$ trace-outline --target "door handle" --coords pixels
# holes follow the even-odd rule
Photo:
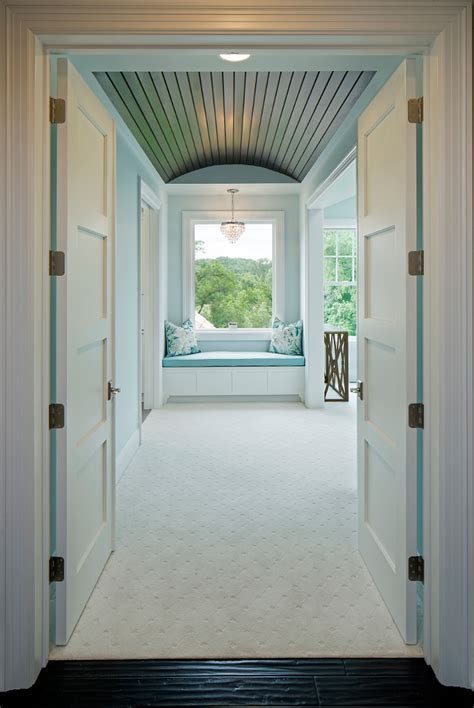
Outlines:
[[[110,401],[112,397],[121,392],[121,388],[113,386],[112,382],[110,380],[108,383],[108,395],[107,400],[109,400]]]
[[[355,393],[357,394],[359,399],[363,401],[363,382],[359,380],[355,382],[354,383],[354,384],[350,386],[350,389],[351,393]]]

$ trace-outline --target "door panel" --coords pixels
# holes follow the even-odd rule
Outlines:
[[[57,126],[58,152],[58,177],[57,192],[58,214],[58,248],[66,253],[66,276],[58,278],[57,365],[58,400],[65,403],[66,426],[57,436],[57,554],[65,558],[65,581],[57,584],[56,621],[56,644],[67,643],[112,550],[114,486],[113,403],[107,400],[107,382],[113,378],[113,302],[112,273],[114,253],[114,172],[115,130],[112,118],[66,59],[58,61],[58,96],[66,100],[66,123]]]
[[[408,557],[416,552],[416,432],[408,427],[408,404],[416,400],[416,279],[407,273],[408,251],[416,249],[416,126],[407,122],[407,100],[415,96],[415,62],[409,59],[399,67],[360,117],[358,128],[358,217],[359,291],[358,358],[359,377],[364,383],[364,399],[358,402],[359,542],[361,553],[406,643],[416,643],[416,584],[407,580]]]

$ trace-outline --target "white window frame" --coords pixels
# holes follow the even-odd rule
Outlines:
[[[357,256],[356,249],[357,229],[355,225],[345,226],[328,224],[326,221],[323,230],[323,246],[325,238],[326,231],[353,231],[354,236],[352,246],[352,256],[340,256],[338,251],[339,237],[336,237],[336,253],[334,256],[323,254],[323,263],[325,263],[326,259],[333,259],[336,263],[336,280],[324,280],[324,286],[339,286],[344,287],[348,286],[357,287],[357,277],[356,262]],[[341,281],[337,280],[338,272],[338,263],[340,258],[352,258],[352,281]]]
[[[183,308],[182,317],[183,321],[190,319],[194,323],[195,311],[195,250],[194,229],[197,224],[220,223],[228,219],[228,212],[222,211],[183,211],[182,218],[182,298]],[[285,321],[285,264],[284,219],[285,215],[283,211],[238,211],[239,219],[247,223],[271,223],[273,227],[272,252],[272,319],[276,316]],[[226,340],[233,338],[252,340],[269,339],[271,335],[271,328],[237,328],[233,329],[217,328],[215,329],[200,329],[197,333],[198,339],[219,340]]]

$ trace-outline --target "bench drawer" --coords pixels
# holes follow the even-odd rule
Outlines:
[[[238,369],[233,369],[232,378],[232,391],[234,395],[264,395],[268,394],[268,373],[266,368],[240,368]]]
[[[302,394],[304,391],[304,367],[274,367],[268,370],[268,393],[276,395],[297,394]]]
[[[197,395],[230,395],[232,392],[232,375],[230,369],[208,368],[206,369],[199,369],[197,379]]]

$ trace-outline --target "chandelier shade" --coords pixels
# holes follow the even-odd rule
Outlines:
[[[234,214],[234,194],[240,190],[234,189],[226,190],[231,194],[232,200],[232,212],[230,220],[222,222],[220,226],[221,233],[225,236],[230,243],[235,243],[245,231],[245,226],[244,222],[236,221]]]

